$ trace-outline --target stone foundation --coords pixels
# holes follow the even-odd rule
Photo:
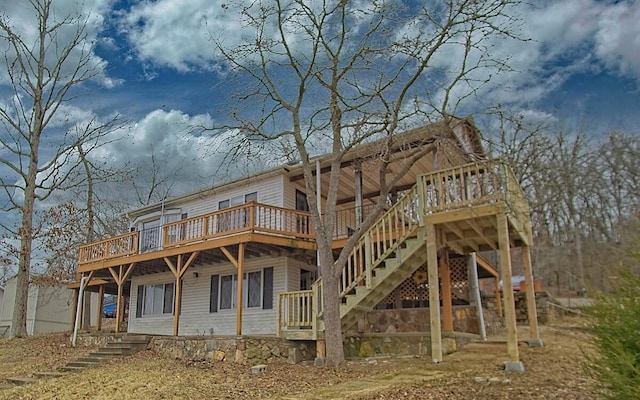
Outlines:
[[[412,308],[410,309],[398,309],[376,310],[369,312],[359,320],[357,324],[346,332],[347,336],[358,336],[363,334],[382,333],[403,333],[430,332],[430,322],[429,308]],[[453,306],[453,317],[454,331],[473,334],[480,334],[479,325],[475,306]],[[495,334],[503,324],[502,319],[498,317],[495,311],[485,309],[484,313],[486,329],[489,335]]]
[[[425,332],[405,333],[397,332],[395,333],[370,333],[357,336],[350,336],[345,338],[344,347],[346,357],[403,356],[431,356],[431,341],[430,334]],[[456,333],[444,333],[442,338],[443,352],[445,354],[453,353],[465,345],[473,341],[479,339],[477,335],[472,334]]]
[[[153,351],[176,358],[185,358],[195,360],[224,361],[245,364],[263,364],[277,362],[298,363],[304,361],[312,361],[316,355],[315,341],[289,341],[273,337],[163,337],[157,336],[152,339],[150,346]]]

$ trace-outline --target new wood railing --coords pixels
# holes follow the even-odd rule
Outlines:
[[[341,288],[340,297],[350,292],[354,287],[363,284],[370,288],[371,284],[372,271],[408,237],[414,234],[419,224],[419,216],[417,191],[415,185],[376,221],[360,238],[352,251],[342,272]]]
[[[313,239],[314,234],[310,213],[251,202],[242,205],[182,220],[167,224],[162,227],[162,235],[161,248],[164,249],[177,246],[186,245],[249,231],[292,237],[298,239]],[[133,232],[86,245],[80,247],[79,264],[100,261],[116,257],[130,256],[138,253],[140,237],[139,232]]]
[[[500,160],[491,160],[478,163],[474,163],[438,171],[420,176],[418,180],[419,195],[424,205],[424,215],[428,215],[443,212],[453,211],[459,209],[501,202],[505,202],[512,211],[520,213],[528,213],[528,207],[525,195],[509,166]]]

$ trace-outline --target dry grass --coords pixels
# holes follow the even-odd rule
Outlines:
[[[446,357],[443,363],[434,366],[428,359],[383,359],[351,361],[343,369],[318,368],[305,364],[292,365],[272,363],[264,374],[252,374],[249,366],[226,363],[189,362],[162,357],[147,351],[130,357],[112,360],[109,364],[59,378],[43,380],[36,384],[0,390],[0,399],[296,399],[594,399],[590,391],[590,383],[583,374],[579,365],[582,359],[581,344],[585,343],[587,335],[575,325],[574,320],[555,325],[540,327],[545,348],[520,347],[521,357],[526,369],[524,374],[505,373],[501,368],[506,354],[506,346],[472,346],[466,350]],[[58,335],[23,339],[0,340],[0,378],[44,370],[63,365],[67,360],[82,356],[88,349],[73,349],[66,345],[67,338]],[[489,378],[494,378],[495,383],[488,383]]]

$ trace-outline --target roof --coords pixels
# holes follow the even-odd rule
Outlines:
[[[397,152],[403,152],[410,148],[415,148],[422,145],[433,143],[436,139],[440,139],[444,144],[440,147],[442,168],[447,164],[456,165],[478,160],[484,158],[484,150],[481,143],[481,136],[471,117],[458,118],[453,116],[448,122],[443,120],[416,128],[394,135],[392,151]],[[284,164],[247,176],[240,177],[208,188],[168,199],[162,202],[129,211],[127,215],[134,218],[159,210],[162,206],[166,209],[192,199],[211,195],[218,191],[228,190],[240,185],[245,185],[253,181],[260,181],[273,176],[284,175],[295,181],[302,178],[303,167],[301,162],[294,164]],[[343,166],[351,165],[355,160],[376,160],[381,152],[388,151],[388,141],[384,138],[377,140],[358,145],[345,154],[342,161]],[[332,153],[316,156],[312,160],[320,164],[321,168],[328,168],[332,159]],[[415,168],[424,170],[424,164]]]

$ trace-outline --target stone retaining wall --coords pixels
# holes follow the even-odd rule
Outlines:
[[[357,336],[347,336],[344,343],[345,357],[401,356],[430,356],[431,352],[431,345],[430,334],[425,332],[409,333],[404,333],[397,332],[393,333],[370,333]],[[455,352],[462,347],[474,340],[478,339],[478,335],[459,333],[444,333],[442,338],[443,354],[449,354]]]
[[[274,337],[211,337],[193,336],[189,337],[153,336],[150,341],[148,348],[153,351],[170,357],[198,361],[225,361],[246,364],[260,364],[276,362],[298,363],[304,361],[313,361],[316,355],[316,346],[314,341],[289,341]],[[119,340],[124,334],[102,334],[83,334],[78,336],[78,344],[82,346],[95,347],[104,347],[107,343]]]

